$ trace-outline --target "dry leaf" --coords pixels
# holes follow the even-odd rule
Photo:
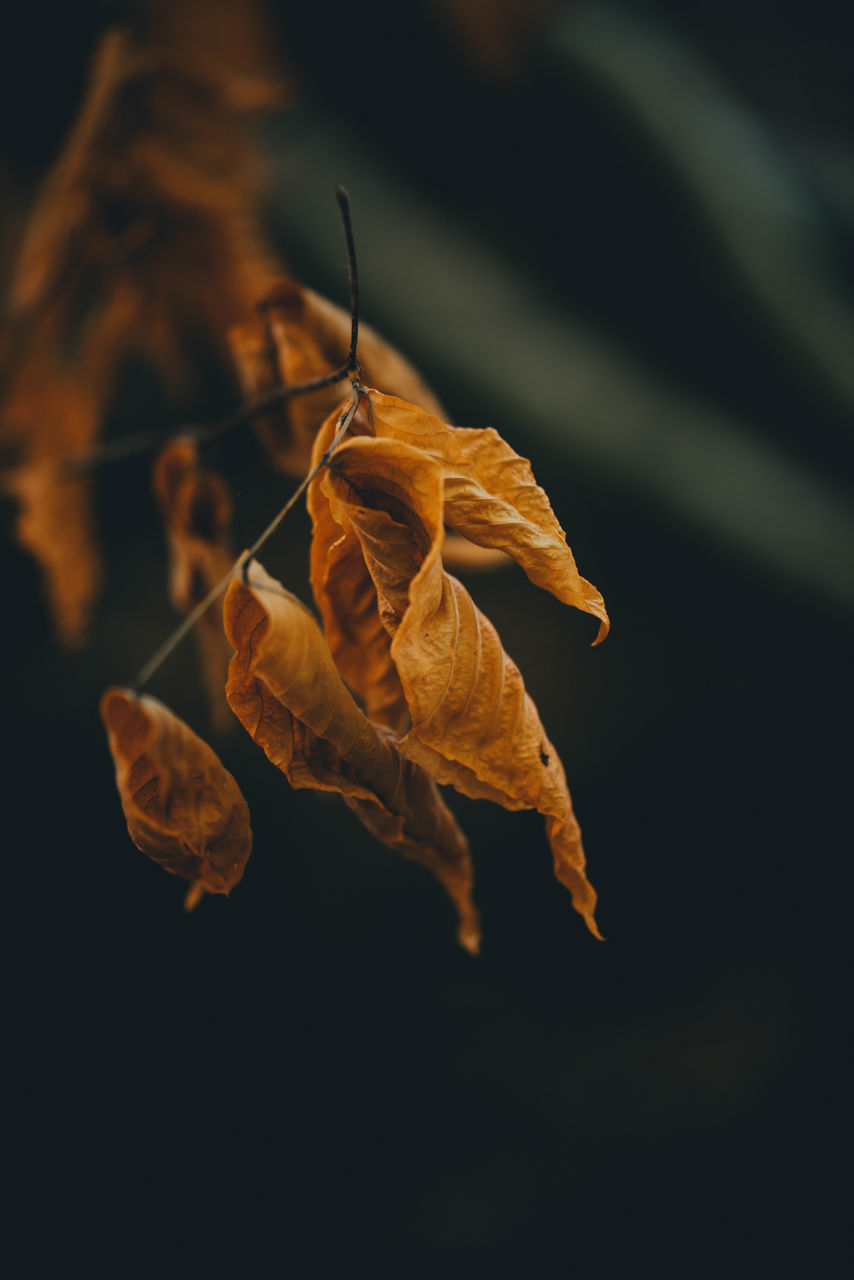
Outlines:
[[[232,503],[227,484],[222,477],[199,467],[197,446],[191,438],[183,437],[169,442],[160,452],[154,466],[153,485],[163,516],[170,549],[170,595],[175,608],[185,614],[191,612],[229,571],[233,563],[227,535],[232,516]],[[222,629],[222,605],[215,601],[196,622],[195,631],[213,724],[219,732],[226,732],[234,723],[223,694],[231,652]]]
[[[320,476],[308,487],[307,503],[314,527],[310,555],[310,574],[312,589],[323,619],[326,641],[336,666],[349,686],[360,698],[370,719],[398,731],[404,727],[408,712],[400,680],[391,657],[389,637],[380,618],[375,585],[365,567],[361,546],[352,528],[342,529],[333,515]]]
[[[146,353],[173,375],[181,373],[187,330],[201,330],[218,347],[228,325],[247,315],[269,281],[271,269],[249,211],[254,203],[253,152],[231,106],[228,76],[220,64],[193,56],[190,50],[149,44],[118,28],[105,34],[95,58],[87,96],[61,157],[47,179],[29,223],[12,286],[9,309],[14,323],[32,322],[31,345],[51,346],[57,355],[84,364],[101,378],[131,352]]]
[[[459,940],[469,951],[477,951],[479,935],[476,913],[471,901],[472,872],[467,843],[430,777],[418,764],[402,758],[390,733],[369,723],[345,688],[331,658],[319,628],[309,611],[253,560],[248,569],[248,584],[235,577],[229,588],[224,607],[226,632],[236,651],[229,670],[227,694],[230,705],[250,734],[294,786],[337,792],[386,845],[430,868],[448,891],[459,913]]]
[[[332,373],[346,361],[351,339],[351,315],[312,291],[284,278],[270,290],[258,307],[258,316],[253,322],[234,327],[230,335],[233,355],[245,395],[258,399],[279,386],[306,382]],[[264,446],[275,465],[284,472],[302,477],[308,469],[314,438],[320,425],[348,392],[345,377],[329,387],[281,403],[256,417],[256,428]],[[365,381],[423,404],[436,414],[442,414],[441,404],[410,363],[367,325],[359,325],[359,363]]]
[[[437,779],[474,798],[489,798],[511,809],[534,808],[544,814],[557,877],[572,891],[573,903],[597,937],[594,915],[596,896],[585,875],[585,857],[562,766],[514,662],[508,657],[491,622],[476,608],[464,587],[442,569],[443,518],[450,522],[444,501],[445,477],[441,462],[421,450],[395,440],[359,438],[343,443],[321,483],[335,519],[347,537],[356,537],[377,593],[379,615],[391,639],[390,654],[401,680],[413,725],[400,744],[401,753],[423,765]]]
[[[350,432],[415,446],[439,464],[443,478],[444,521],[479,552],[504,553],[519,563],[532,581],[600,620],[596,644],[607,634],[608,620],[601,594],[580,575],[562,529],[542,489],[536,485],[529,463],[517,455],[494,430],[453,428],[420,408],[371,390],[353,423]],[[307,502],[314,526],[311,553],[311,585],[323,619],[327,643],[345,680],[364,703],[370,717],[401,728],[405,702],[378,609],[374,588],[350,525],[342,528],[331,514],[322,473],[310,485]],[[337,428],[338,410],[325,421],[315,440],[314,463],[329,446]]]
[[[102,578],[102,563],[95,536],[89,477],[74,473],[55,458],[83,453],[91,446],[97,431],[98,407],[95,388],[68,372],[44,371],[33,363],[18,385],[18,394],[6,408],[4,434],[24,460],[18,468],[4,474],[0,486],[19,504],[15,530],[18,543],[34,557],[42,571],[44,589],[57,636],[69,646],[82,643],[91,606]],[[28,425],[37,423],[38,429],[28,438]]]
[[[565,534],[555,516],[545,492],[536,483],[529,462],[517,455],[494,429],[455,428],[446,424],[433,414],[393,396],[370,391],[365,415],[370,421],[370,433],[380,439],[397,440],[420,449],[439,462],[443,471],[445,521],[449,527],[475,544],[503,551],[521,565],[530,580],[564,602],[596,617],[600,624],[595,643],[603,641],[610,626],[601,593],[579,574]]]
[[[48,460],[58,463],[92,449],[122,366],[131,357],[148,357],[173,384],[185,380],[191,363],[189,345],[200,337],[226,357],[226,328],[250,314],[274,273],[252,216],[256,186],[254,150],[234,110],[243,93],[213,40],[200,52],[193,41],[158,43],[158,35],[170,37],[170,22],[153,23],[147,42],[125,30],[108,31],[97,50],[86,98],[60,158],[46,180],[28,224],[9,294],[4,403],[0,415],[0,437],[16,447],[22,467]],[[42,563],[58,630],[65,639],[79,641],[99,575],[86,484],[79,480],[56,489],[43,474],[18,486],[24,505],[17,537]],[[51,544],[61,519],[69,555]]]
[[[210,747],[164,705],[148,695],[137,697],[130,691],[114,688],[107,690],[101,699],[101,712],[115,764],[117,784],[130,835],[136,846],[170,872],[193,881],[187,900],[188,909],[197,903],[201,891],[228,894],[241,878],[252,847],[249,810],[237,784]]]

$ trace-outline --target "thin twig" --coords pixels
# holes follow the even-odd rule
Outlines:
[[[246,554],[244,562],[246,566],[261,547],[273,533],[321,469],[328,464],[332,455],[343,439],[358,408],[364,389],[354,376],[351,381],[353,399],[351,404],[341,419],[334,439],[317,463],[311,469],[289,500],[251,547]]]
[[[353,398],[351,404],[341,419],[333,441],[274,518],[247,551],[163,643],[130,683],[131,690],[138,693],[211,605],[222,595],[237,572],[245,573],[251,560],[277,529],[287,515],[291,511],[316,475],[329,463],[331,457],[342,441],[358,408],[364,389],[354,376],[351,381]]]
[[[354,374],[357,370],[357,354],[359,323],[359,289],[355,245],[350,213],[348,192],[342,187],[338,186],[335,193],[343,226],[347,255],[350,286],[351,316],[351,342],[346,365],[347,371]]]

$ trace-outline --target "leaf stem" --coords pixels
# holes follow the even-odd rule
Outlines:
[[[343,227],[348,263],[351,309],[351,342],[346,365],[347,373],[357,372],[357,354],[359,323],[359,287],[355,245],[349,206],[349,197],[346,189],[339,185],[335,192]]]

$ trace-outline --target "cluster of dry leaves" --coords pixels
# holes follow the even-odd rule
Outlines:
[[[446,566],[486,567],[513,559],[534,583],[597,619],[602,640],[609,624],[601,594],[579,574],[562,529],[529,467],[494,430],[453,428],[435,396],[403,356],[363,326],[358,349],[360,376],[270,406],[253,423],[272,465],[289,476],[315,473],[306,493],[313,529],[309,580],[323,624],[256,560],[234,559],[228,537],[233,505],[226,480],[203,467],[193,438],[171,438],[156,457],[153,482],[171,552],[170,591],[174,606],[187,614],[230,574],[225,602],[208,609],[195,630],[217,725],[234,715],[293,787],[335,791],[384,845],[432,869],[457,907],[460,943],[476,952],[479,932],[468,843],[436,785],[543,815],[557,876],[597,937],[592,889],[562,764],[495,628]],[[228,97],[210,67],[189,66],[117,32],[104,41],[84,113],[38,207],[25,244],[12,301],[30,328],[4,407],[4,423],[20,444],[21,464],[5,482],[20,502],[18,537],[41,562],[59,634],[78,639],[98,580],[85,479],[62,464],[94,443],[109,389],[128,350],[146,350],[174,375],[186,325],[202,322],[226,349],[248,398],[335,372],[347,359],[351,317],[292,280],[277,279],[251,227],[246,186],[235,180],[238,142],[224,147],[207,115]],[[137,846],[171,872],[190,879],[189,907],[205,893],[229,893],[242,876],[253,843],[246,801],[213,750],[156,698],[111,688],[101,704],[129,833]],[[353,394],[357,404],[346,438],[326,459]],[[119,232],[113,225],[116,199],[122,210]]]
[[[324,625],[256,560],[239,559],[221,611],[231,656],[224,688],[229,708],[293,787],[335,791],[384,844],[432,869],[458,908],[460,942],[474,952],[480,941],[468,844],[435,784],[450,784],[465,795],[543,813],[556,873],[594,933],[595,894],[586,877],[584,854],[563,768],[515,663],[505,652],[495,628],[444,564],[445,527],[475,547],[498,551],[518,562],[532,582],[598,619],[602,639],[609,625],[602,597],[578,572],[562,529],[527,463],[493,429],[457,429],[425,409],[390,394],[366,390],[347,435],[309,485],[308,505],[312,520],[311,585]],[[136,843],[164,866],[193,880],[192,901],[201,891],[228,892],[241,876],[252,844],[247,809],[236,786],[209,747],[154,699],[114,688],[102,704],[129,830]],[[229,502],[220,479],[198,470],[192,446],[177,440],[165,449],[154,468],[173,553],[173,598],[186,609],[232,566],[223,542]],[[289,459],[307,427],[302,404],[289,427],[293,404],[265,428]],[[312,462],[317,465],[330,448],[349,401],[334,407],[313,437]],[[208,638],[211,686],[221,658],[213,628]],[[283,364],[289,357],[290,336],[279,334],[274,347]],[[303,353],[316,339],[307,326],[294,344]],[[241,330],[235,345],[245,352],[248,336]]]
[[[281,101],[284,90],[263,57],[263,32],[247,27],[252,6],[242,6],[238,25],[226,0],[186,0],[173,4],[151,2],[144,30],[118,28],[108,31],[95,53],[87,95],[60,157],[43,186],[25,230],[0,333],[0,385],[3,399],[0,443],[20,464],[2,478],[2,489],[18,503],[17,539],[39,562],[58,635],[68,644],[81,644],[101,576],[101,558],[94,529],[90,477],[65,463],[94,449],[122,371],[130,360],[148,360],[172,389],[186,385],[192,375],[190,349],[202,343],[228,360],[227,329],[247,316],[276,273],[253,216],[259,169],[242,116]]]

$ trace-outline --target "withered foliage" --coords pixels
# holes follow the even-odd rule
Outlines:
[[[313,523],[311,582],[324,622],[325,637],[310,612],[256,561],[242,557],[235,574],[223,541],[230,503],[217,481],[200,473],[193,442],[174,441],[157,461],[156,484],[173,547],[173,596],[185,608],[197,597],[188,585],[214,544],[222,577],[232,572],[223,610],[226,635],[234,649],[226,686],[228,704],[255,741],[294,787],[336,792],[385,845],[432,869],[457,906],[460,942],[472,952],[479,946],[479,925],[471,897],[473,875],[467,842],[435,785],[447,783],[471,798],[492,800],[508,809],[535,809],[544,816],[556,873],[594,936],[596,895],[586,876],[584,851],[561,760],[548,737],[517,666],[504,650],[496,629],[443,564],[446,525],[469,547],[514,558],[533,582],[597,619],[597,642],[608,633],[608,616],[600,593],[580,575],[560,525],[528,465],[492,430],[455,429],[423,409],[378,391],[361,389],[349,437],[329,455],[348,404],[337,407],[317,432],[308,501]],[[200,550],[194,501],[202,494],[207,505],[207,543]]]
[[[169,590],[172,603],[179,612],[188,614],[204,599],[229,570],[233,562],[228,540],[233,508],[228,486],[221,476],[200,467],[197,444],[191,438],[179,437],[165,445],[154,464],[153,487],[160,506],[167,535],[170,559]],[[204,612],[195,627],[201,667],[208,695],[212,723],[219,732],[225,732],[233,723],[223,692],[231,651],[223,631],[221,607],[217,602]]]
[[[95,374],[95,383],[111,382],[119,362],[130,352],[148,354],[174,378],[183,375],[187,333],[200,330],[219,348],[229,326],[250,311],[272,276],[253,218],[256,179],[254,155],[236,113],[241,97],[226,66],[191,50],[146,42],[124,28],[108,31],[96,53],[86,100],[60,158],[45,183],[28,226],[11,291],[11,320],[33,326],[27,337]]]
[[[233,578],[225,602],[225,628],[235,649],[226,690],[229,704],[248,732],[293,786],[338,792],[373,833],[392,849],[430,868],[451,895],[460,916],[458,939],[468,950],[477,951],[480,930],[470,895],[473,876],[467,842],[426,770],[402,756],[391,734],[369,722],[346,689],[332,661],[319,628],[309,611],[254,561],[248,565],[246,582]]]
[[[16,535],[19,543],[40,563],[44,590],[58,637],[69,646],[79,645],[84,637],[90,603],[97,591],[102,577],[101,557],[94,530],[90,477],[67,469],[61,460],[87,449],[96,433],[99,410],[98,391],[73,370],[43,369],[35,359],[22,370],[17,392],[29,407],[34,423],[45,424],[45,431],[35,431],[27,441],[16,441],[18,453],[28,461],[0,477],[0,489],[17,503]]]
[[[442,561],[443,523],[471,528],[483,540],[487,531],[478,516],[478,505],[512,504],[480,488],[497,475],[509,479],[522,469],[522,462],[496,469],[493,455],[480,459],[461,483],[461,458],[446,460],[420,410],[395,400],[392,407],[402,420],[411,417],[414,437],[420,424],[428,448],[420,449],[397,438],[358,437],[340,446],[330,469],[313,483],[312,509],[326,555],[314,554],[312,582],[336,651],[344,655],[348,678],[368,705],[379,682],[397,680],[413,723],[399,744],[401,753],[423,765],[435,778],[472,797],[491,799],[510,809],[533,808],[544,814],[558,879],[570,889],[574,904],[598,937],[593,915],[596,896],[585,875],[585,857],[560,758],[547,736],[517,666],[504,651],[494,626],[475,606],[463,585],[444,571]],[[516,509],[527,505],[547,531],[534,546],[532,521],[523,518],[500,527],[492,535],[535,577],[541,576],[541,557],[556,561],[550,587],[600,619],[600,635],[608,625],[600,595],[580,579],[565,543],[561,575],[557,547],[548,539],[548,502],[522,488],[512,491]],[[367,651],[346,621],[352,600],[364,602],[359,618],[374,647]],[[492,450],[509,463],[510,449],[495,435]],[[387,411],[387,398],[371,393],[370,405]],[[330,534],[333,523],[340,533],[335,541]]]
[[[600,623],[596,643],[607,635],[608,618],[600,592],[580,576],[562,530],[542,489],[536,484],[529,463],[515,454],[494,430],[452,428],[431,413],[392,397],[371,390],[354,422],[353,431],[414,447],[438,463],[443,478],[442,519],[467,544],[490,553],[499,551],[517,561],[532,580],[566,602],[594,615]],[[390,642],[380,620],[375,591],[354,531],[340,526],[328,502],[329,479],[320,474],[309,487],[308,504],[312,518],[311,581],[332,653],[347,681],[365,703],[371,715],[396,725],[402,706],[399,682],[390,655]],[[337,417],[333,413],[316,436],[314,459],[320,458],[333,439]]]
[[[33,211],[12,285],[2,351],[2,441],[19,463],[1,482],[19,504],[17,536],[40,562],[58,632],[71,643],[82,636],[100,572],[82,456],[92,451],[121,369],[131,357],[150,361],[172,389],[187,381],[197,339],[236,370],[249,402],[215,431],[251,420],[275,469],[304,478],[312,524],[310,581],[324,626],[253,558],[234,566],[228,538],[233,505],[227,483],[201,465],[196,434],[168,442],[155,461],[154,486],[169,543],[171,600],[191,625],[204,600],[216,599],[197,622],[200,659],[217,728],[238,719],[293,787],[335,792],[385,846],[432,870],[456,906],[459,942],[474,953],[480,940],[468,843],[438,789],[444,783],[468,796],[543,814],[557,876],[596,937],[595,897],[561,761],[496,630],[445,566],[479,569],[515,561],[533,583],[597,620],[597,644],[610,626],[601,593],[580,575],[562,529],[530,468],[493,430],[450,427],[441,403],[408,361],[379,336],[351,316],[272,266],[255,223],[256,165],[241,114],[282,100],[257,7],[220,0],[149,0],[135,29],[111,30],[100,44],[82,111]],[[188,907],[206,892],[226,894],[241,878],[252,844],[247,803],[217,756],[187,725],[153,698],[111,688],[100,704],[128,829],[135,844],[169,871],[191,880]],[[494,61],[527,23],[520,6],[506,3]],[[464,26],[482,26],[486,7],[448,2]],[[302,491],[301,485],[254,547],[253,555]],[[293,396],[286,391],[320,379],[329,385]],[[159,650],[137,679],[143,684],[162,658]],[[358,293],[347,222],[353,298]]]
[[[529,462],[516,454],[494,429],[454,428],[424,408],[376,391],[369,391],[355,429],[371,436],[412,446],[438,462],[443,476],[444,521],[453,531],[477,546],[500,550],[516,561],[535,584],[544,588],[564,602],[590,614],[600,622],[595,644],[606,637],[610,625],[602,596],[595,587],[580,576],[564,532],[551,509],[548,497],[535,481]],[[334,419],[329,420],[318,435],[315,458],[327,447],[334,431]]]
[[[21,473],[4,484],[20,501],[19,538],[43,565],[49,601],[60,637],[72,643],[80,640],[100,573],[97,547],[92,538],[88,483],[53,464],[88,452],[95,442],[120,371],[130,357],[148,359],[172,386],[187,380],[190,370],[189,343],[202,340],[225,356],[227,328],[247,316],[275,274],[255,224],[257,164],[238,112],[274,99],[273,84],[226,59],[224,5],[212,6],[224,23],[220,41],[191,39],[202,27],[200,6],[183,0],[169,17],[169,6],[153,6],[147,34],[117,28],[108,32],[96,52],[86,99],[61,155],[43,187],[29,221],[11,287],[3,339],[4,364],[0,435],[17,456]],[[60,521],[76,546],[62,552],[52,544]]]
[[[252,847],[248,808],[239,788],[210,747],[164,705],[148,695],[137,697],[128,690],[113,688],[104,692],[100,710],[116,767],[116,781],[130,836],[139,849],[172,873],[189,879],[192,883],[186,906],[193,907],[203,892],[227,894],[241,878]]]

